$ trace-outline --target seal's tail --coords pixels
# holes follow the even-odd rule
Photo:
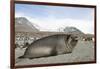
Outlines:
[[[21,56],[17,58],[19,58],[20,59],[25,57],[23,56]]]

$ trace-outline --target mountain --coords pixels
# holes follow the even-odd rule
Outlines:
[[[32,24],[29,20],[24,17],[16,17],[15,20],[15,31],[18,32],[35,32],[40,31],[33,25],[35,24]]]
[[[84,34],[84,33],[75,27],[65,27],[63,30],[64,32],[77,34]]]

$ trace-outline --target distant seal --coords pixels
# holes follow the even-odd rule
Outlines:
[[[78,41],[76,36],[63,34],[55,34],[57,35],[53,35],[45,37],[44,37],[33,42],[26,50],[23,56],[18,57],[21,58],[29,58],[30,59],[42,57],[51,56],[62,54],[71,53],[73,49],[76,45]]]

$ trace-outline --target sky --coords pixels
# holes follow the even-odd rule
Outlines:
[[[75,27],[79,29],[83,32],[85,33],[89,33],[94,34],[94,9],[92,8],[88,8],[72,7],[56,6],[38,5],[30,4],[32,5],[28,4],[15,4],[15,17],[25,17],[35,25],[42,31],[58,31],[59,28],[71,27]]]

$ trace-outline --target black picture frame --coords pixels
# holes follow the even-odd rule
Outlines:
[[[94,5],[86,5],[76,4],[72,4],[58,3],[43,2],[28,1],[20,1],[14,0],[16,1],[11,0],[11,4],[10,5],[11,10],[10,17],[11,15],[10,19],[11,18],[10,22],[11,20],[10,28],[10,32],[11,30],[10,35],[11,39],[10,44],[11,44],[10,51],[10,65],[11,69],[20,68],[36,67],[51,66],[67,65],[72,65],[81,64],[85,64],[96,63],[96,6]],[[64,63],[49,64],[43,64],[29,65],[20,65],[16,66],[15,63],[15,4],[29,4],[33,5],[31,4],[38,5],[43,5],[56,6],[67,7],[67,6],[71,7],[75,7],[88,8],[94,8],[94,61],[79,62]]]

